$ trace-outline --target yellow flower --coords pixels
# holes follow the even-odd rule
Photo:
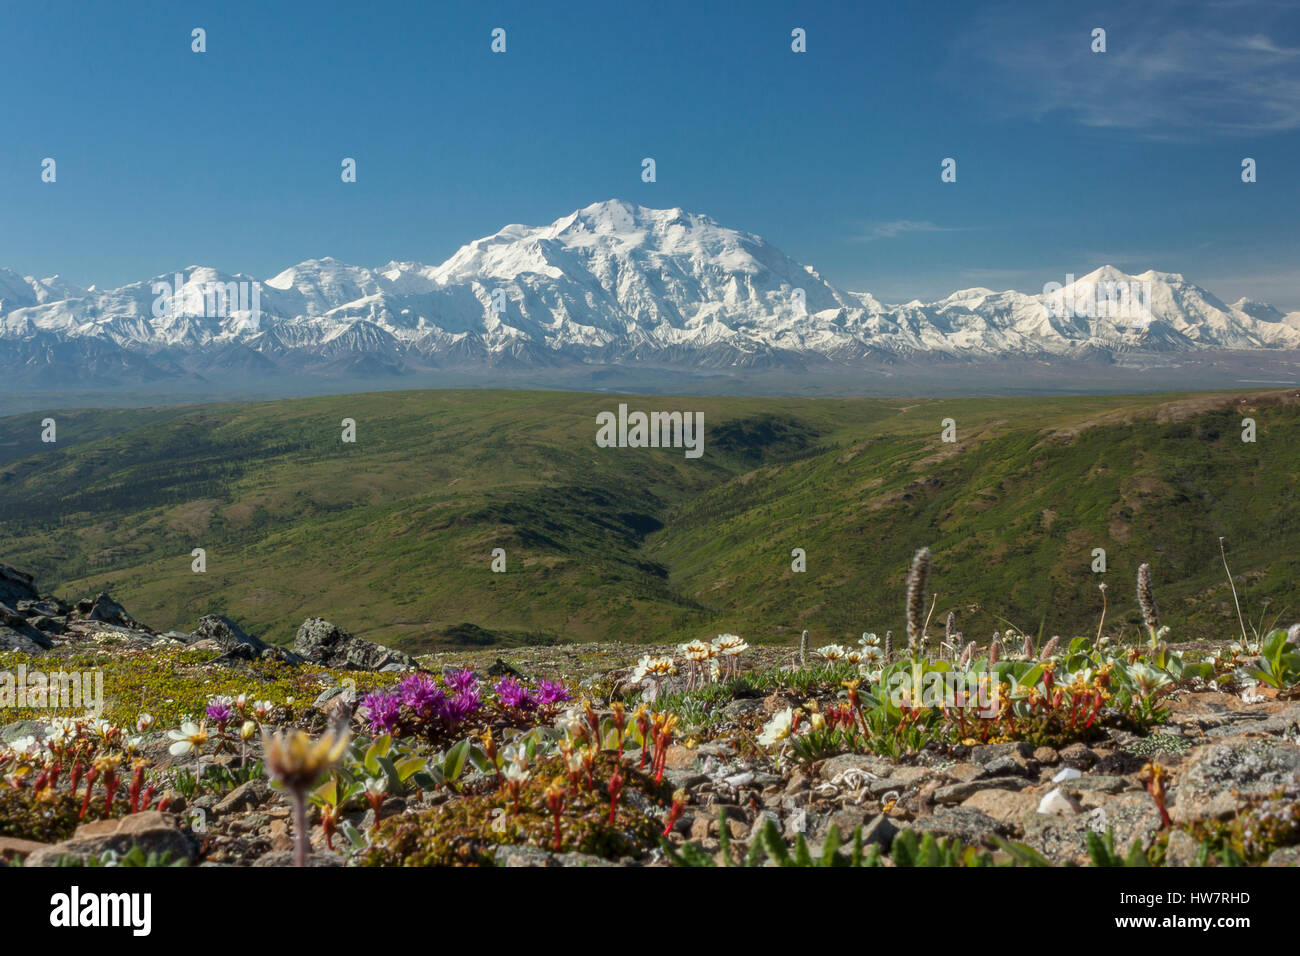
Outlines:
[[[270,734],[263,732],[264,757],[268,775],[291,791],[301,791],[309,787],[325,772],[337,763],[344,753],[349,741],[349,733],[330,730],[314,741],[307,733],[301,730]]]

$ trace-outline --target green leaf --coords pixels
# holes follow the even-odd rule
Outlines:
[[[377,759],[387,754],[391,748],[392,740],[391,735],[384,734],[373,741],[367,749],[362,762],[367,772],[372,776],[377,776],[381,769]]]
[[[466,738],[450,748],[445,755],[442,768],[445,779],[454,782],[458,779],[463,771],[470,752],[470,741]]]

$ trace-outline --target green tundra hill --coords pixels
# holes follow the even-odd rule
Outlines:
[[[0,419],[0,561],[36,575],[40,589],[70,600],[107,589],[137,618],[155,628],[189,630],[203,613],[224,613],[269,642],[288,643],[304,618],[318,615],[369,639],[413,650],[600,640],[658,643],[731,631],[757,642],[791,642],[806,627],[818,642],[855,639],[863,630],[902,633],[904,575],[915,548],[932,548],[936,631],[952,609],[966,638],[986,641],[996,628],[1067,634],[1096,632],[1103,582],[1108,583],[1108,630],[1135,629],[1134,573],[1140,562],[1151,563],[1162,615],[1174,638],[1228,638],[1240,631],[1218,545],[1222,535],[1244,611],[1256,623],[1297,616],[1285,602],[1300,574],[1300,391],[1042,398],[705,398],[476,390],[410,391],[151,409],[45,411]],[[688,459],[681,449],[597,448],[596,415],[624,402],[633,410],[703,412],[704,455]],[[41,442],[41,420],[55,418],[57,442]],[[1244,443],[1242,418],[1255,419],[1258,440]],[[194,548],[205,549],[206,573],[191,571]],[[356,421],[356,443],[341,441],[345,417]],[[1091,570],[1097,547],[1106,550],[1107,572]],[[806,552],[806,572],[792,571],[793,549]],[[491,570],[496,548],[505,549],[506,572]],[[953,419],[956,442],[942,441],[943,420]]]

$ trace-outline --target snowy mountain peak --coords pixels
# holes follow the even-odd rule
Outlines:
[[[457,361],[522,364],[654,362],[691,368],[828,361],[851,365],[869,359],[937,354],[970,359],[1016,355],[1043,357],[1220,349],[1300,348],[1300,312],[1288,315],[1252,298],[1226,304],[1178,274],[1151,270],[1132,276],[1109,264],[1035,294],[979,287],[960,290],[936,301],[885,306],[868,293],[842,291],[762,238],[679,208],[655,209],[617,198],[580,208],[544,226],[513,224],[463,246],[439,266],[396,260],[374,270],[326,257],[305,260],[262,282],[196,265],[181,271],[174,309],[158,314],[157,283],[177,284],[176,273],[110,290],[80,289],[56,276],[38,280],[0,268],[0,369],[18,363],[53,362],[51,349],[95,346],[95,361],[107,361],[113,347],[130,354],[112,367],[167,369],[190,362],[228,361],[240,371],[292,364],[343,374],[398,374],[404,369]],[[249,285],[257,291],[255,322],[250,303],[213,312],[213,287],[244,293]]]

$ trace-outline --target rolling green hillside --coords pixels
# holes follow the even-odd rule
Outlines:
[[[72,599],[106,587],[139,619],[159,628],[189,629],[203,613],[224,612],[267,640],[287,642],[305,616],[321,615],[368,638],[415,649],[466,643],[677,639],[731,630],[758,641],[789,641],[805,626],[823,641],[902,627],[902,580],[913,549],[928,544],[935,553],[936,623],[952,608],[967,636],[982,639],[1007,624],[1048,633],[1095,630],[1100,601],[1091,549],[1107,551],[1111,624],[1134,620],[1132,579],[1138,563],[1151,561],[1163,615],[1177,636],[1228,636],[1238,628],[1217,544],[1223,535],[1248,615],[1293,616],[1300,557],[1300,392],[1006,399],[815,399],[646,397],[476,390],[399,392],[151,410],[41,412],[0,420],[0,560],[35,574],[42,589]],[[597,448],[595,414],[621,402],[634,409],[703,411],[706,425],[705,455],[689,460],[681,450]],[[58,443],[40,444],[40,420],[48,415],[58,421]],[[1257,419],[1258,442],[1241,442],[1242,417]],[[207,573],[191,572],[192,548],[206,549]],[[791,572],[793,548],[807,550],[807,573]],[[357,422],[356,444],[339,439],[344,417]],[[939,440],[944,418],[956,420],[957,443]],[[507,572],[490,571],[493,548],[506,550]]]

